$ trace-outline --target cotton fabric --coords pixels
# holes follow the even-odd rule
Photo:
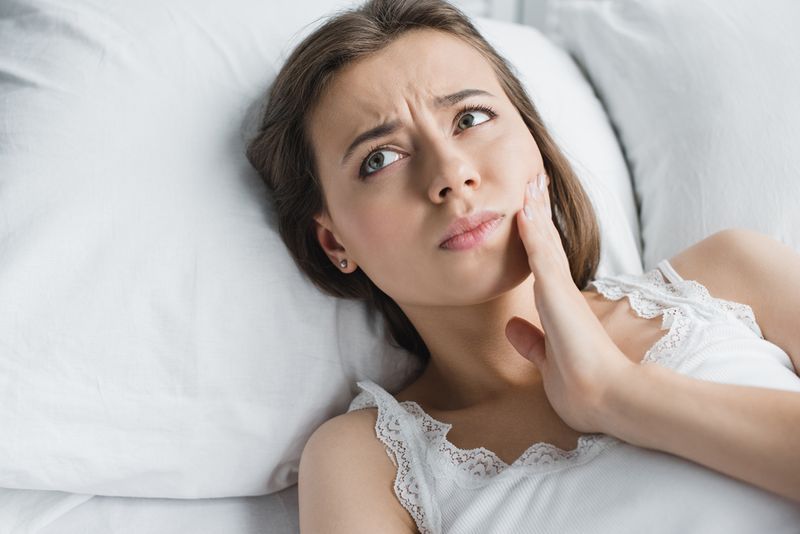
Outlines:
[[[585,434],[579,438],[577,448],[568,452],[546,443],[535,443],[509,466],[486,448],[461,450],[446,440],[450,425],[429,417],[415,401],[397,402],[392,395],[372,381],[360,381],[361,393],[352,400],[349,411],[377,407],[376,434],[398,469],[394,485],[395,495],[414,519],[421,534],[499,533],[669,533],[682,532],[725,533],[797,533],[800,522],[800,505],[766,491],[677,456],[631,445],[605,434]],[[786,352],[764,339],[750,306],[712,297],[704,286],[695,281],[683,279],[665,259],[657,268],[640,275],[622,275],[595,280],[592,284],[604,297],[616,300],[625,296],[639,316],[651,318],[660,314],[665,335],[645,354],[642,365],[661,365],[698,379],[800,392],[800,381]]]

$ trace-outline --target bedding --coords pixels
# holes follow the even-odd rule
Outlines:
[[[57,534],[92,532],[297,533],[297,468],[304,441],[323,421],[346,410],[364,378],[395,392],[417,372],[417,361],[386,341],[384,326],[359,304],[327,298],[298,273],[277,234],[265,189],[244,156],[264,93],[289,51],[327,15],[359,1],[309,0],[301,11],[286,3],[233,0],[223,5],[209,0],[75,1],[62,5],[39,0],[6,0],[0,6],[0,309],[0,532]],[[600,218],[602,246],[599,274],[642,273],[658,260],[728,224],[761,230],[800,248],[789,202],[798,197],[797,158],[787,148],[800,130],[797,109],[788,98],[797,69],[796,6],[782,1],[760,20],[746,2],[551,1],[553,31],[546,36],[532,28],[475,17],[475,24],[513,66],[586,188]],[[681,40],[681,27],[697,34],[708,28],[703,51]],[[748,48],[745,65],[737,65],[730,55]],[[759,176],[758,194],[747,188],[751,176]],[[770,28],[778,28],[785,47],[775,44]],[[771,97],[755,101],[767,86]],[[746,74],[760,73],[756,84]]]
[[[52,491],[0,489],[0,531],[4,534],[188,534],[299,534],[299,526],[297,485],[265,496],[207,499],[165,499],[95,496]]]
[[[795,208],[800,194],[800,107],[797,96],[800,85],[800,5],[796,0],[774,0],[767,3],[744,0],[552,0],[546,34],[574,57],[601,99],[623,147],[632,177],[639,212],[643,244],[643,268],[650,271],[660,259],[670,257],[707,236],[725,228],[741,227],[759,231],[800,251],[800,212]]]
[[[360,304],[326,297],[298,272],[277,234],[265,188],[243,154],[264,93],[289,51],[329,13],[355,2],[311,1],[300,10],[289,4],[243,0],[220,3],[209,0],[77,1],[63,4],[39,0],[7,0],[0,5],[0,271],[0,459],[0,488],[115,497],[194,499],[264,496],[295,486],[302,445],[319,424],[347,409],[358,380],[367,378],[395,391],[417,373],[418,361],[386,341],[384,326]],[[601,227],[602,252],[599,273],[641,272],[638,221],[627,167],[602,106],[569,56],[532,28],[477,18],[480,28],[515,67],[595,203]]]

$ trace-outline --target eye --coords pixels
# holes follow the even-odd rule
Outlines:
[[[368,156],[363,160],[359,170],[359,179],[364,180],[369,176],[376,173],[382,169],[386,160],[384,153],[393,153],[397,155],[396,151],[392,150],[386,145],[379,145],[368,150]],[[465,125],[465,130],[475,126],[474,116],[482,114],[486,115],[490,118],[476,124],[479,125],[497,116],[493,109],[487,106],[479,105],[465,105],[457,115],[458,119],[457,126]],[[398,156],[388,162],[388,164],[401,158]]]
[[[383,154],[394,154],[397,156],[397,152],[392,150],[383,150],[389,147],[385,145],[369,148],[369,154],[362,163],[359,173],[359,177],[362,179],[382,169],[387,159]],[[395,160],[389,159],[388,164],[400,158],[395,156]]]
[[[474,126],[474,119],[476,111],[489,116],[489,120],[497,115],[496,114],[493,109],[487,106],[479,105],[466,105],[459,113],[460,118],[458,125],[464,124],[468,127]],[[465,122],[463,118],[473,117],[473,120]],[[483,123],[481,122],[477,124]]]

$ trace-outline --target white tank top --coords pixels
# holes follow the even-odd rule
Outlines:
[[[546,443],[534,443],[510,466],[486,448],[458,449],[445,438],[451,425],[433,419],[414,401],[399,402],[378,384],[366,379],[356,384],[363,390],[352,401],[348,411],[377,407],[376,433],[397,469],[393,492],[414,520],[421,534],[608,533],[707,533],[800,533],[800,505],[779,496],[674,455],[634,446],[605,434],[582,434],[575,449],[568,452]],[[646,354],[642,362],[656,363],[701,380],[800,391],[800,381],[786,352],[763,338],[750,306],[712,297],[704,286],[695,281],[682,279],[665,259],[656,268],[639,276],[627,274],[600,278],[590,283],[606,298],[616,300],[626,296],[635,312],[642,317],[663,316],[661,328],[669,331]]]

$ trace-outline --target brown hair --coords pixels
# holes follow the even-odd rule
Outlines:
[[[317,170],[307,122],[310,113],[340,68],[384,48],[405,31],[416,28],[431,28],[452,34],[474,47],[489,61],[503,89],[522,117],[541,152],[545,169],[551,180],[550,192],[555,222],[570,265],[571,275],[577,287],[583,289],[594,278],[600,255],[599,230],[592,204],[567,160],[548,133],[539,115],[511,67],[482,36],[464,13],[444,0],[370,0],[357,8],[337,13],[306,38],[292,51],[268,92],[257,134],[249,143],[246,154],[265,182],[273,200],[280,235],[299,268],[324,292],[336,297],[361,300],[381,313],[395,342],[427,363],[430,355],[426,345],[400,307],[359,269],[349,274],[342,273],[328,258],[316,237],[314,215],[329,213]]]

